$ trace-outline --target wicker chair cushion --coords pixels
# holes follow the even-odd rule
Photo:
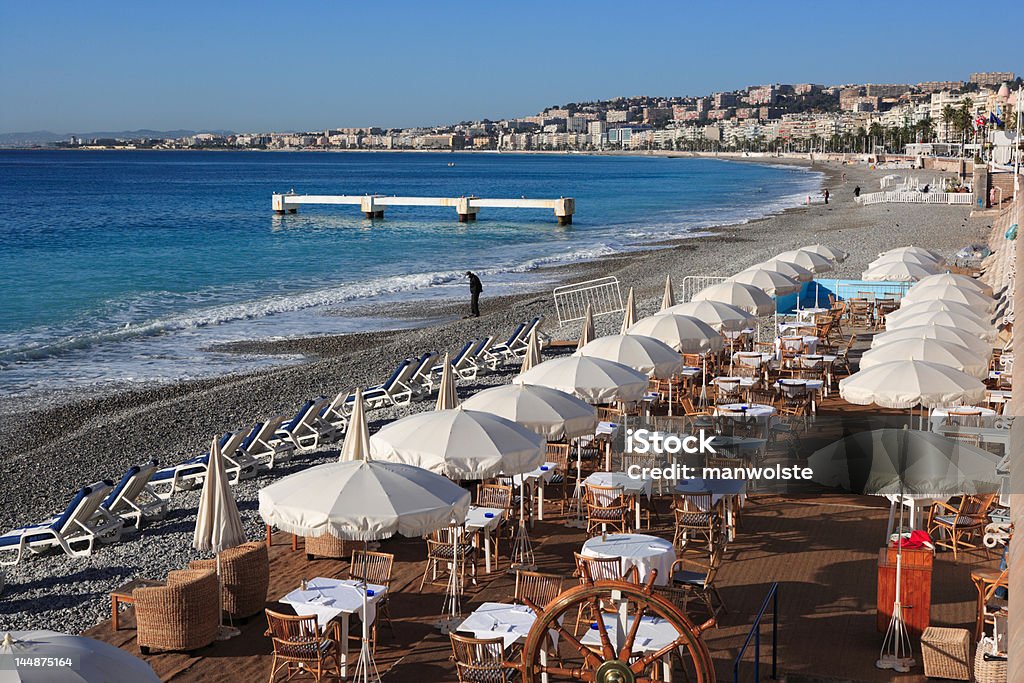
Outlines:
[[[673,573],[673,583],[699,587],[704,587],[707,577],[706,573],[684,570]]]
[[[961,527],[979,525],[984,521],[980,518],[961,515],[948,515],[946,516],[940,516],[935,518],[936,521],[942,524],[951,526],[955,525]]]
[[[330,640],[322,640],[318,643],[311,641],[303,643],[294,642],[292,643],[277,643],[277,651],[279,655],[288,658],[309,660],[317,657],[316,651],[319,649],[319,656],[322,658],[329,655],[331,650],[335,645],[334,641]]]
[[[438,545],[434,546],[431,552],[432,556],[443,559],[451,559],[453,556],[453,546],[449,544],[444,545]],[[468,544],[459,544],[459,553],[460,557],[464,557],[475,552],[476,550],[475,546]]]
[[[605,508],[590,508],[589,513],[592,519],[607,520],[618,520],[623,518],[624,512],[624,508],[609,509]]]
[[[496,667],[494,668],[473,668],[464,666],[460,666],[460,671],[462,680],[474,683],[507,683],[512,680],[513,671]]]
[[[683,525],[694,527],[706,527],[710,525],[711,519],[709,514],[705,513],[688,513],[679,515],[677,522]]]

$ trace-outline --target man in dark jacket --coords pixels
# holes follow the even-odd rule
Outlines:
[[[483,289],[482,284],[478,276],[471,271],[467,271],[466,275],[469,279],[470,290],[471,294],[471,317],[480,317],[479,304],[479,298]]]

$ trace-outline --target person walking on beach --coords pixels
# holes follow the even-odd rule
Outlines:
[[[853,193],[855,198],[859,198],[861,191],[861,190],[858,184],[854,189]]]
[[[467,271],[466,275],[469,279],[470,290],[471,294],[471,317],[480,317],[479,304],[479,299],[480,295],[483,290],[482,284],[478,276],[471,271]]]
[[[830,194],[828,189],[824,189],[823,193],[824,197],[824,202],[827,206],[828,203]]]

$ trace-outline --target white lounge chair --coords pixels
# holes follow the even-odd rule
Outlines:
[[[455,356],[450,358],[449,361],[454,371],[458,373],[463,369],[470,366],[469,359],[473,351],[481,341],[474,339],[468,340]],[[435,386],[439,381],[444,371],[444,362],[432,366],[431,373],[434,378]]]
[[[374,408],[410,404],[413,396],[413,390],[410,384],[412,374],[415,370],[413,362],[406,358],[396,368],[390,377],[383,384],[364,390],[363,395],[364,403],[367,408]],[[353,404],[355,397],[353,392],[346,400],[346,404]]]
[[[69,556],[87,556],[92,554],[96,541],[113,542],[120,540],[123,527],[123,520],[98,513],[99,506],[112,489],[112,483],[103,481],[94,483],[79,490],[62,513],[43,523],[13,530],[0,537],[0,551],[7,551],[9,557],[13,552],[13,559],[0,560],[0,564],[11,565],[19,563],[26,550],[37,554],[54,547],[59,547]]]
[[[150,483],[153,488],[168,486],[168,491],[158,493],[163,499],[169,499],[175,492],[196,487],[204,480],[208,470],[209,452],[171,466],[160,469],[151,476]],[[256,474],[258,462],[237,450],[246,437],[245,432],[223,434],[219,442],[225,462],[225,470],[231,484],[235,484],[242,479],[250,478]]]
[[[519,340],[527,326],[527,323],[522,322],[515,327],[512,333],[506,341],[492,346],[489,350],[487,356],[488,359],[494,367],[501,365],[506,359],[506,352],[510,350]]]
[[[239,448],[256,461],[260,468],[273,469],[275,465],[289,462],[296,448],[293,443],[274,438],[276,433],[286,418],[286,415],[278,415],[262,423],[256,423]]]
[[[409,385],[413,392],[413,399],[419,399],[426,398],[431,392],[434,383],[431,376],[431,369],[436,363],[439,356],[437,351],[423,353],[418,360],[414,363],[415,367],[410,376]]]
[[[348,421],[351,415],[353,404],[348,400],[352,393],[346,389],[339,393],[334,398],[321,413],[321,417],[335,427],[339,432],[343,432],[347,430]]]
[[[460,372],[460,376],[469,379],[475,379],[478,374],[494,371],[499,367],[491,360],[490,351],[495,342],[495,336],[488,336],[483,338],[470,354],[468,362],[472,367],[471,371],[468,367],[464,372]]]
[[[274,437],[291,442],[300,451],[306,451],[311,450],[336,439],[338,432],[337,428],[321,416],[331,402],[328,398],[322,397],[318,399],[307,401],[304,405],[288,423],[280,427]]]
[[[495,357],[498,362],[513,362],[521,360],[525,354],[528,347],[530,335],[536,329],[542,347],[547,343],[548,337],[541,332],[540,327],[543,321],[543,316],[538,316],[528,324],[524,324],[517,335],[513,334],[506,343],[493,346],[490,351],[491,356]]]
[[[165,518],[168,511],[168,502],[157,494],[149,484],[158,467],[157,461],[153,460],[145,464],[133,466],[127,470],[100,505],[100,511],[134,526],[140,529],[144,521],[148,522]]]

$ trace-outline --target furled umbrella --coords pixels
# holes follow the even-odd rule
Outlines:
[[[810,270],[804,267],[791,262],[774,259],[770,259],[759,264],[752,266],[745,270],[769,270],[778,273],[802,283],[814,280],[814,273]]]
[[[688,316],[706,324],[717,332],[737,332],[752,327],[756,322],[756,316],[740,308],[719,301],[703,300],[697,300],[678,304],[658,314],[670,314]]]
[[[671,276],[672,275],[667,273],[664,293],[660,310],[663,311],[675,305],[674,291]]]
[[[787,262],[800,266],[814,273],[820,273],[832,270],[832,262],[827,258],[817,253],[798,249],[780,253],[772,260]]]
[[[513,379],[515,383],[546,386],[572,394],[591,404],[602,404],[618,402],[630,403],[642,400],[649,383],[647,375],[622,364],[604,359],[573,355],[545,361]]]
[[[836,263],[842,263],[848,258],[849,254],[843,250],[827,245],[819,244],[815,244],[799,248],[802,251],[806,251],[820,255]]]
[[[435,410],[439,411],[455,409],[458,405],[459,401],[455,384],[454,373],[448,352],[445,352],[442,375],[439,385],[438,393],[435,405]]]
[[[682,370],[684,364],[679,353],[669,345],[652,336],[646,336],[634,333],[600,337],[592,341],[575,353],[575,355],[606,359],[620,363],[639,371],[652,378],[663,379],[670,378]]]
[[[942,325],[957,328],[975,335],[981,339],[990,342],[996,337],[996,331],[992,326],[974,316],[964,315],[946,311],[928,311],[902,317],[894,322],[886,321],[886,330],[891,330],[922,325]]]
[[[958,328],[935,324],[902,327],[904,326],[874,335],[872,339],[872,348],[874,348],[903,339],[934,339],[960,345],[970,349],[977,354],[991,356],[993,349],[992,345],[984,341],[976,335]]]
[[[904,506],[901,499],[908,495],[938,497],[991,493],[999,489],[997,466],[1002,458],[985,450],[953,440],[932,432],[891,428],[860,432],[839,440],[812,454],[807,463],[816,482],[861,494],[898,496],[901,530],[903,526]],[[914,666],[911,643],[902,615],[902,558],[903,542],[898,542],[893,613],[876,664],[878,668],[907,672]]]
[[[578,349],[582,347],[596,336],[591,307],[588,303],[585,313],[577,345]]]
[[[753,286],[732,281],[725,281],[718,284],[710,286],[694,295],[692,300],[697,301],[703,300],[718,301],[741,309],[756,316],[765,316],[776,312],[776,302],[762,290]]]
[[[862,272],[861,279],[867,281],[898,282],[914,282],[936,272],[933,267],[928,267],[902,261],[894,261],[886,263],[877,264]]]
[[[13,683],[19,681],[31,683],[156,683],[160,681],[149,664],[125,650],[92,638],[60,633],[48,630],[28,630],[24,631],[5,631],[0,642],[0,681]],[[47,661],[70,663],[65,666],[58,665],[40,666],[37,662]]]
[[[801,290],[802,284],[776,271],[761,269],[750,269],[741,272],[729,278],[730,281],[736,282],[753,286],[765,292],[768,296],[773,297],[795,293]]]
[[[989,359],[978,355],[966,347],[933,339],[905,339],[867,350],[861,357],[859,366],[862,371],[884,363],[905,360],[921,360],[949,366],[982,380],[988,377]]]
[[[620,330],[623,335],[627,329],[635,323],[636,319],[636,311],[634,293],[632,286],[629,290],[625,307],[623,321]]]
[[[520,373],[525,372],[541,362],[541,357],[540,344],[537,335],[537,328],[533,327],[528,338],[528,343],[520,369]]]
[[[215,437],[212,442],[206,473],[198,505],[192,546],[200,552],[213,552],[216,557],[216,566],[219,593],[218,600],[223,602],[220,594],[223,590],[221,579],[221,552],[245,542],[245,533],[234,497],[231,491],[226,473],[219,439]],[[223,611],[218,632],[218,639],[227,639],[240,634],[239,630],[223,626]]]

